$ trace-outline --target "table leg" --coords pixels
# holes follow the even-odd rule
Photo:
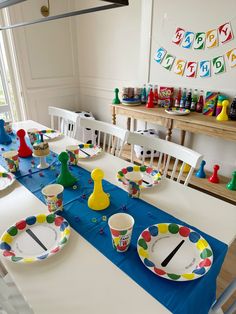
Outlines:
[[[180,133],[180,145],[184,145],[186,132],[185,130],[181,130]]]
[[[112,124],[115,125],[116,125],[116,110],[114,106],[112,108]]]
[[[131,119],[129,116],[127,119],[127,130],[129,130],[130,132],[131,128]]]

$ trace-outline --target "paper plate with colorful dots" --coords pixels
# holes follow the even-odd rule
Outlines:
[[[43,134],[44,141],[51,141],[57,139],[58,139],[63,136],[63,133],[57,130],[49,129],[45,129],[47,130],[39,130],[38,133],[41,134],[39,133]]]
[[[102,148],[100,146],[92,144],[79,144],[79,159],[86,159],[95,157],[101,153],[102,152]]]
[[[44,260],[54,255],[64,247],[68,240],[70,233],[70,228],[68,222],[62,217],[51,213],[49,214],[39,214],[34,216],[30,216],[9,227],[1,237],[0,240],[0,248],[2,251],[2,255],[13,262],[22,263],[30,263]]]
[[[9,187],[11,185],[12,185],[15,180],[15,176],[12,173],[8,172],[0,172],[0,191],[5,189]]]
[[[140,258],[146,267],[157,275],[164,278],[175,281],[187,281],[197,279],[201,277],[207,273],[211,267],[213,260],[213,253],[211,248],[207,241],[197,232],[187,227],[173,223],[162,223],[160,224],[152,225],[143,231],[139,237],[137,244],[137,250]]]
[[[147,166],[130,166],[120,170],[117,174],[118,181],[122,182],[124,185],[128,186],[130,180],[131,181],[138,181],[142,180],[141,188],[148,188],[152,187],[156,185],[160,182],[161,178],[161,175],[159,171]]]
[[[181,108],[167,108],[169,109],[165,109],[165,112],[172,115],[187,115],[191,112],[190,111],[189,109]]]

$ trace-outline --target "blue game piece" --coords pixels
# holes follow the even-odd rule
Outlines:
[[[199,178],[206,178],[206,174],[204,170],[204,165],[205,167],[206,162],[205,160],[201,160],[203,161],[201,162],[199,170],[196,172],[195,176]]]
[[[11,143],[12,141],[11,137],[7,134],[4,127],[4,123],[5,123],[3,119],[0,119],[0,144],[4,144],[6,145]]]

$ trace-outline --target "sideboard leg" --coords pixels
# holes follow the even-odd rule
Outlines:
[[[184,145],[186,132],[185,130],[181,130],[180,133],[180,145]]]

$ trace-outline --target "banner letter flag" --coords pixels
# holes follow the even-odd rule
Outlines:
[[[194,78],[196,76],[197,66],[197,62],[188,62],[185,70],[185,76],[190,78]]]
[[[179,59],[175,61],[174,69],[174,73],[176,73],[178,75],[183,76],[186,63],[186,61],[181,59]]]
[[[233,68],[234,67],[236,66],[236,48],[229,50],[226,54],[226,55],[228,59],[229,66]]]
[[[206,47],[209,48],[213,48],[217,46],[218,46],[218,41],[217,30],[215,29],[213,30],[211,30],[206,33]]]
[[[173,55],[169,54],[167,54],[164,59],[162,63],[162,65],[165,69],[170,70],[171,70],[172,67],[174,62],[175,58]]]
[[[209,77],[211,76],[210,61],[208,60],[203,60],[199,62],[199,76],[202,78]]]
[[[179,27],[177,27],[177,28],[174,35],[172,39],[172,42],[176,44],[176,45],[180,45],[181,42],[184,36],[185,30]]]
[[[222,43],[222,44],[227,42],[233,39],[233,34],[230,23],[228,23],[230,22],[226,23],[220,26],[219,27],[218,29],[220,42]]]
[[[203,32],[200,32],[196,33],[193,46],[194,49],[204,49],[205,45],[206,34]]]
[[[156,52],[156,54],[154,58],[157,63],[161,63],[166,53],[166,50],[165,49],[161,47],[162,48],[159,48]]]
[[[190,49],[192,45],[194,38],[194,33],[192,32],[186,32],[182,43],[182,47],[185,48]]]
[[[221,56],[213,58],[212,62],[214,74],[219,74],[225,72],[225,65],[224,56]]]

